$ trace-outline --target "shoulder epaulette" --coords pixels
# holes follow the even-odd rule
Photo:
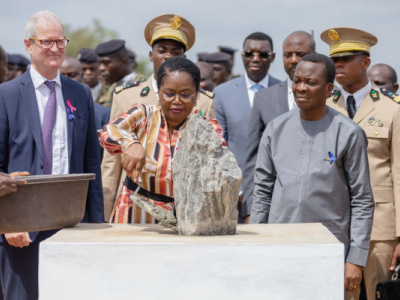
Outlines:
[[[199,91],[207,96],[212,99],[213,99],[214,95],[213,92],[200,88],[200,89]]]
[[[140,94],[140,96],[145,97],[149,94],[150,88],[147,86],[143,88]]]
[[[380,90],[382,93],[383,94],[391,99],[395,102],[399,104],[400,102],[400,96],[392,92],[391,91],[381,87]]]
[[[341,95],[340,91],[339,90],[335,90],[328,96],[331,97],[333,96],[333,102],[337,102]]]
[[[380,99],[379,92],[380,91],[378,91],[373,88],[372,88],[370,92],[370,96],[374,102]]]
[[[143,82],[139,81],[135,81],[135,82],[124,85],[119,86],[115,88],[114,92],[117,94],[126,89],[140,85]]]

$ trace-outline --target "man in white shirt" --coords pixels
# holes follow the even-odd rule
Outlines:
[[[0,171],[6,173],[26,171],[33,175],[49,174],[95,173],[97,178],[89,183],[84,221],[98,223],[103,221],[103,204],[98,145],[93,106],[90,88],[61,75],[59,69],[63,61],[68,40],[64,35],[64,28],[57,16],[46,10],[33,15],[28,21],[25,30],[25,46],[32,59],[32,66],[25,74],[0,85]],[[38,261],[39,243],[54,234],[56,230],[12,233],[0,235],[0,278],[3,297],[7,300],[13,299],[17,300],[38,299]]]
[[[263,132],[270,121],[276,117],[284,113],[297,107],[295,103],[292,88],[292,81],[295,69],[301,58],[307,54],[315,52],[315,42],[313,38],[309,33],[302,31],[297,31],[290,34],[285,40],[283,44],[283,61],[285,70],[288,75],[288,79],[268,89],[263,90],[256,94],[250,116],[245,163],[243,178],[243,196],[242,211],[245,223],[248,223],[253,201],[254,179],[254,171],[259,145]]]

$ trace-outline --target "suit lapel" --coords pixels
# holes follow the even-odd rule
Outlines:
[[[280,109],[280,113],[282,114],[288,111],[289,111],[288,96],[288,85],[286,80],[285,82],[279,83],[281,86],[280,90],[279,88],[278,99],[278,104]]]
[[[372,111],[375,109],[375,105],[373,101],[370,96],[370,93],[368,93],[366,97],[363,100],[354,117],[353,120],[358,124]]]
[[[60,78],[61,76],[62,91],[66,114],[67,127],[68,143],[68,156],[69,162],[71,158],[72,148],[73,141],[72,140],[75,122],[72,120],[71,122],[69,119],[68,110],[69,106],[67,105],[67,101],[70,100],[71,104],[74,106],[73,102],[74,98],[72,91],[73,90],[70,86],[67,80],[61,75]]]
[[[43,157],[43,149],[40,118],[37,102],[35,91],[29,70],[23,75],[21,82],[20,89],[23,101],[23,105],[27,106],[28,116],[29,122],[36,145],[38,149],[38,152],[41,158]]]
[[[242,113],[244,117],[244,119],[247,125],[249,122],[250,112],[251,108],[250,106],[247,88],[244,76],[241,76],[237,83],[236,82],[235,87],[234,94],[237,94],[233,97],[235,97],[237,104],[237,109],[239,109]]]

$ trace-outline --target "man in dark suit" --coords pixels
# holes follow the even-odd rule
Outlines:
[[[269,87],[280,82],[280,81],[268,74],[270,64],[274,61],[273,44],[271,37],[264,33],[260,32],[255,32],[246,37],[243,46],[242,58],[246,73],[239,77],[217,86],[214,90],[214,103],[217,119],[221,126],[229,149],[235,156],[239,166],[243,173],[245,159],[249,120],[251,107],[253,103],[254,96],[260,89]],[[239,222],[242,222],[241,209],[241,196],[239,199]]]
[[[291,87],[294,71],[299,61],[304,55],[315,52],[315,42],[312,36],[306,32],[302,31],[297,31],[290,34],[285,40],[283,44],[283,57],[284,67],[289,78],[285,81],[278,84],[272,87],[261,91],[255,95],[254,102],[251,112],[249,121],[246,156],[245,157],[245,164],[243,178],[243,191],[242,212],[245,223],[248,223],[253,200],[254,180],[254,171],[259,145],[263,132],[270,121],[276,117],[296,107]]]
[[[103,203],[100,170],[100,165],[92,97],[88,87],[61,75],[59,69],[64,58],[65,48],[68,42],[64,35],[63,25],[55,15],[46,10],[33,15],[27,22],[24,44],[32,60],[32,67],[23,75],[11,81],[0,85],[0,172],[29,171],[32,175],[45,174],[96,173],[96,178],[89,185],[84,222],[103,222]],[[6,234],[0,237],[0,277],[3,288],[4,299],[38,299],[38,261],[39,243],[56,232],[52,230],[39,232],[26,232]]]

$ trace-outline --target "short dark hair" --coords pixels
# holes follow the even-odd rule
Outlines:
[[[316,46],[314,38],[311,34],[305,31],[294,31],[288,36],[286,38],[283,43],[283,46],[289,39],[290,38],[295,35],[302,35],[309,39],[310,45],[312,51],[315,52],[316,48]]]
[[[160,67],[157,73],[157,86],[159,90],[163,82],[163,81],[167,75],[167,72],[185,72],[189,74],[192,78],[195,84],[196,91],[199,91],[200,85],[200,81],[201,77],[199,68],[195,64],[189,60],[185,58],[179,57],[172,57],[174,58],[167,59]]]
[[[247,40],[257,40],[262,41],[267,40],[269,43],[271,47],[272,52],[273,50],[273,43],[272,38],[268,35],[262,32],[255,32],[253,33],[252,33],[246,37],[243,43],[243,49]]]
[[[378,63],[371,67],[371,68],[376,67],[380,67],[387,68],[390,74],[390,80],[394,83],[392,84],[397,83],[397,74],[396,72],[390,65],[382,63]]]
[[[300,61],[304,61],[316,63],[320,63],[324,64],[325,68],[326,82],[329,83],[333,83],[335,79],[336,72],[335,65],[331,59],[329,57],[322,54],[316,53],[312,53],[304,56]]]

